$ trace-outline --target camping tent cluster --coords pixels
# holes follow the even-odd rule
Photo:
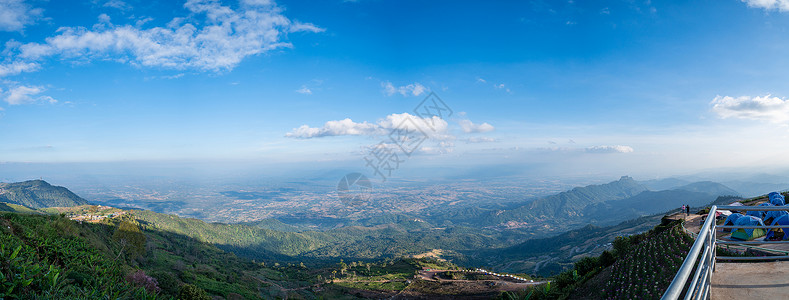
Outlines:
[[[783,210],[781,211],[747,211],[745,215],[738,212],[734,212],[726,217],[723,225],[728,226],[763,226],[766,224],[773,226],[788,225],[784,228],[770,229],[766,231],[764,229],[736,228],[732,233],[731,238],[742,240],[751,240],[760,237],[765,236],[765,240],[789,240],[789,234],[785,234],[789,229],[789,212]],[[762,203],[758,206],[786,206],[785,200],[784,196],[777,192],[773,192],[768,195],[769,202]],[[724,229],[724,231],[730,231],[730,229]]]

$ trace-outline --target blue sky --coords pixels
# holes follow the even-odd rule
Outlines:
[[[402,150],[388,136],[406,120],[426,121],[413,110],[432,91],[452,109],[454,115],[430,118],[436,126],[402,166],[519,165],[592,173],[670,175],[718,168],[786,167],[789,126],[789,75],[789,0],[666,1],[370,1],[135,1],[131,0],[49,1],[0,0],[0,37],[3,55],[0,64],[0,162],[85,162],[198,160],[297,163],[334,162],[367,171],[363,159],[376,149]]]

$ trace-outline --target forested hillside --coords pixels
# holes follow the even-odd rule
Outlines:
[[[332,269],[311,270],[297,264],[261,264],[237,257],[208,243],[173,233],[144,229],[134,219],[126,217],[105,220],[97,224],[75,222],[62,216],[0,212],[0,275],[4,284],[0,285],[0,298],[84,299],[168,299],[177,297],[181,299],[209,299],[210,294],[230,299],[254,299],[304,295],[313,295],[312,286],[323,282],[320,278],[329,278]]]

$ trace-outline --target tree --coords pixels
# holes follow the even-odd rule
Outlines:
[[[137,225],[129,220],[124,220],[119,223],[113,236],[113,240],[117,242],[121,247],[121,249],[118,255],[119,257],[125,250],[128,255],[132,259],[144,254],[146,238]]]
[[[180,287],[177,299],[180,300],[211,300],[207,293],[202,289],[194,285],[190,284],[186,284]]]

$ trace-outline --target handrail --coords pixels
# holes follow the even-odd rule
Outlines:
[[[740,226],[732,225],[726,226],[720,225],[715,228],[726,229],[772,229],[789,228],[789,225],[762,226],[757,225],[749,226]]]
[[[717,206],[713,205],[710,209],[707,217],[698,234],[695,241],[683,263],[661,299],[679,299],[690,277],[691,273],[695,266],[696,271],[687,288],[684,299],[708,299],[711,287],[711,278],[715,268],[716,260],[766,260],[787,259],[789,256],[741,257],[716,257],[716,244],[736,244],[745,245],[789,243],[789,241],[716,241],[716,228],[754,229],[758,228],[767,229],[788,228],[789,225],[763,226],[717,226],[715,216],[719,210],[750,211],[779,211],[789,209],[785,206]]]
[[[681,294],[703,247],[706,253],[709,238],[714,231],[709,230],[715,225],[715,218],[710,218],[708,217],[701,228],[699,233],[685,260],[661,299],[678,299]],[[716,213],[717,207],[713,205],[710,210],[710,215],[714,215]],[[692,291],[688,291],[688,295],[693,294]],[[695,275],[694,282],[698,279]],[[712,251],[713,255],[714,257],[714,251]]]
[[[741,211],[778,211],[785,210],[789,209],[789,207],[785,206],[718,206],[718,210]]]

